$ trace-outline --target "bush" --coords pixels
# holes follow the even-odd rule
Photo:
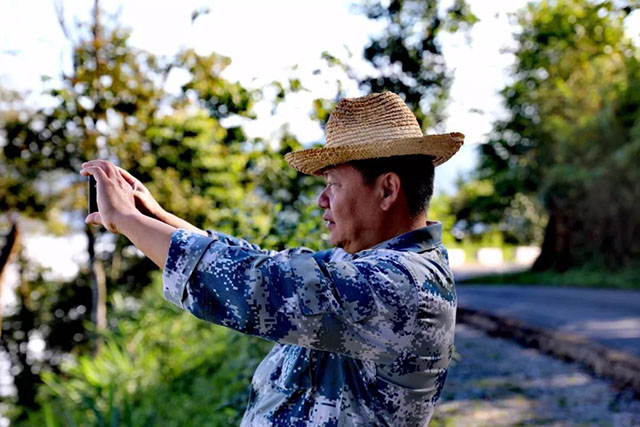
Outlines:
[[[96,356],[85,355],[72,358],[63,365],[61,374],[43,373],[44,385],[40,387],[38,399],[42,409],[29,415],[27,425],[67,426],[83,425],[124,425],[131,426],[159,424],[166,426],[238,425],[248,400],[250,379],[257,365],[271,346],[269,342],[239,334],[224,328],[198,320],[189,313],[180,311],[164,300],[160,294],[159,273],[154,280],[154,285],[143,296],[139,305],[118,295],[113,298],[115,326],[103,336],[103,344]]]

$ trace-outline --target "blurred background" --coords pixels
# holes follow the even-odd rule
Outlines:
[[[252,372],[271,344],[201,322],[173,308],[162,299],[159,270],[124,238],[84,224],[87,207],[86,180],[78,175],[82,161],[96,158],[111,159],[144,182],[165,209],[199,226],[233,234],[274,250],[299,245],[321,250],[330,244],[315,201],[323,182],[315,177],[303,176],[286,165],[283,156],[289,151],[324,144],[324,124],[338,99],[389,90],[400,94],[415,113],[425,133],[460,131],[466,135],[465,145],[451,161],[436,169],[436,193],[430,204],[429,218],[443,222],[445,243],[462,288],[473,283],[537,284],[629,291],[640,288],[640,127],[640,4],[637,0],[480,1],[472,0],[250,1],[187,0],[179,2],[138,1],[4,0],[0,5],[0,273],[2,333],[0,351],[0,425],[236,425],[246,405]],[[461,340],[452,371],[462,372],[475,355],[471,335]],[[433,425],[455,423],[460,410],[447,404],[463,398],[449,393]],[[525,399],[536,400],[519,385],[506,390]],[[470,418],[466,425],[498,424]],[[487,393],[464,400],[492,401]],[[627,407],[607,405],[607,412],[625,411]],[[536,421],[529,403],[526,416]]]

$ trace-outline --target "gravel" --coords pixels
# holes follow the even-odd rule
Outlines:
[[[617,391],[605,380],[594,377],[577,364],[564,362],[530,349],[524,348],[508,340],[489,337],[482,332],[459,323],[456,327],[455,356],[438,407],[430,425],[434,427],[441,426],[507,426],[530,425],[559,426],[609,426],[622,427],[640,426],[640,401],[632,398],[631,393]]]

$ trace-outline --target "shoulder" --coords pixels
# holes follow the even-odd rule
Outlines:
[[[434,298],[438,300],[443,300],[450,304],[456,304],[455,280],[449,265],[446,249],[441,245],[439,245],[430,250],[420,253],[414,253],[410,256],[412,259],[410,267],[414,273],[420,291],[429,295],[430,298]]]
[[[354,266],[358,269],[364,278],[368,281],[379,300],[393,306],[411,305],[415,301],[417,293],[417,280],[413,270],[410,266],[411,260],[406,252],[387,249],[362,250],[353,261]]]
[[[374,249],[362,251],[356,261],[370,266],[381,273],[386,274],[398,275],[411,281],[417,290],[427,289],[438,294],[448,301],[455,300],[454,278],[450,269],[445,249],[441,244],[431,249],[423,252],[403,251],[388,249]],[[398,281],[397,275],[394,279]]]

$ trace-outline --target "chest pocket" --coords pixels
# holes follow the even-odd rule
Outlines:
[[[302,347],[290,345],[281,346],[278,363],[272,372],[270,380],[276,387],[287,394],[299,389],[307,389],[311,387],[310,349]]]

